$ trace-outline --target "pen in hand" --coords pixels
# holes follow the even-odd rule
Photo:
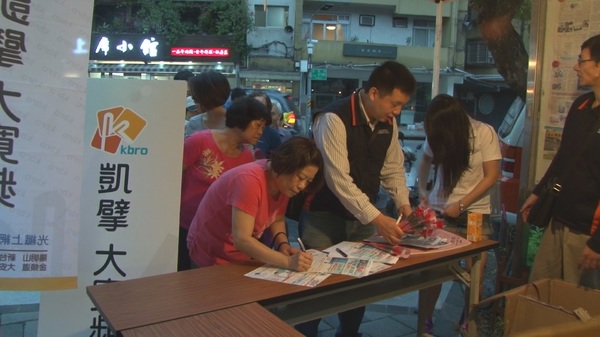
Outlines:
[[[301,250],[303,251],[301,252],[306,252],[306,249],[301,239],[299,238],[297,238],[297,241],[299,245]]]
[[[341,255],[344,257],[348,257],[348,255],[343,251],[339,248],[336,248],[336,251]]]
[[[401,213],[397,219],[396,224],[397,225],[399,225],[400,221],[402,220],[403,214]]]

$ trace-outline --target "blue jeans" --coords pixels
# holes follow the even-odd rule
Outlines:
[[[356,220],[348,220],[329,212],[307,212],[303,211],[300,216],[299,223],[299,235],[307,248],[322,249],[329,247],[343,241],[360,241],[369,237],[376,232],[374,225],[370,224],[364,225]],[[340,324],[337,329],[336,337],[356,337],[361,335],[358,332],[365,310],[365,306],[338,313]],[[296,325],[295,328],[307,337],[316,337],[318,333],[318,326],[321,319],[310,321]]]

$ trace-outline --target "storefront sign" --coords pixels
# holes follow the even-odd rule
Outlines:
[[[90,54],[90,60],[112,60],[135,61],[163,61],[168,55],[169,48],[164,40],[160,36],[143,34],[92,34]]]
[[[229,56],[229,48],[206,48],[184,47],[172,47],[171,50],[171,56],[184,57],[217,57],[221,58]]]
[[[367,44],[351,44],[347,43],[343,45],[343,56],[351,56],[366,57],[375,58],[396,59],[397,55],[397,46],[387,46]]]

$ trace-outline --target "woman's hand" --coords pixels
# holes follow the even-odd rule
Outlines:
[[[419,207],[423,208],[424,209],[429,208],[429,203],[428,196],[423,194],[421,194],[420,197],[420,202]]]
[[[455,202],[448,204],[442,211],[442,215],[447,216],[453,218],[457,218],[460,214],[461,213],[460,206],[460,202]]]
[[[534,194],[531,194],[526,200],[523,204],[520,210],[521,214],[522,214],[522,218],[524,222],[527,222],[527,219],[532,206],[533,206],[538,199],[538,196]]]
[[[291,245],[287,243],[285,244],[280,245],[279,249],[280,250],[278,251],[287,256],[291,256],[297,253],[302,251],[298,249],[291,246]]]
[[[300,272],[308,271],[312,263],[312,254],[307,252],[303,252],[298,250],[298,252],[288,257],[288,269]]]

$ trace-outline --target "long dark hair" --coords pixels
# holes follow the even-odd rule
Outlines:
[[[442,173],[442,186],[443,192],[446,197],[450,194],[462,176],[469,168],[470,157],[472,150],[472,145],[470,141],[472,134],[472,129],[469,117],[459,101],[453,97],[445,94],[440,94],[433,99],[428,106],[425,117],[424,126],[428,142],[433,154],[433,164],[437,165],[441,165]]]

